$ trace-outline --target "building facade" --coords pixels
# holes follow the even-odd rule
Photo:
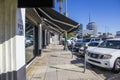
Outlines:
[[[73,32],[80,38],[84,37],[83,36],[83,25],[81,23],[80,25],[76,31]]]
[[[98,32],[97,31],[97,26],[95,22],[89,22],[87,25],[86,29],[89,30],[93,30],[93,36],[96,37]]]
[[[26,80],[26,65],[34,59],[35,59],[36,55],[40,57],[44,48],[55,40],[58,40],[58,36],[60,36],[62,35],[64,31],[70,32],[73,29],[77,28],[79,25],[79,24],[69,19],[57,12],[50,8],[43,8],[45,9],[37,8],[17,8],[17,0],[4,0],[0,1],[0,80]],[[55,37],[52,36],[56,35],[55,36]]]
[[[94,30],[83,30],[83,36],[88,35],[86,34],[90,34],[92,38],[93,36],[94,38]]]
[[[115,36],[116,38],[120,38],[120,31],[117,31]]]

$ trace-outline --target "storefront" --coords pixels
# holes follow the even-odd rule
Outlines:
[[[36,56],[40,56],[42,53],[42,49],[54,41],[56,40],[58,40],[53,38],[54,35],[62,35],[64,31],[70,32],[70,31],[79,26],[78,23],[75,22],[71,20],[50,8],[44,9],[26,8],[27,9],[16,8],[16,0],[8,0],[8,1],[1,3],[0,4],[0,34],[1,32],[0,37],[0,80],[26,80],[26,65],[33,60]],[[7,7],[4,7],[4,5],[7,5]],[[5,13],[7,14],[4,14]],[[62,18],[64,19],[61,19]]]

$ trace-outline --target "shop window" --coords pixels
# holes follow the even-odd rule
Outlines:
[[[25,33],[25,47],[26,59],[26,63],[28,63],[35,57],[34,54],[34,49],[35,43],[34,45],[35,40],[34,33],[35,32],[34,29],[35,25],[28,19],[26,19]]]

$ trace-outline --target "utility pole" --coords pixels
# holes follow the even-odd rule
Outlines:
[[[89,24],[91,21],[91,16],[89,12]]]
[[[108,37],[109,35],[109,25],[108,27]]]
[[[68,50],[67,43],[67,31],[63,32],[65,33],[65,39],[64,50],[68,51],[66,50]],[[64,15],[67,17],[68,17],[67,10],[67,0],[65,0],[65,11]]]
[[[106,29],[106,25],[105,28],[105,38],[107,36]]]
[[[67,0],[65,0],[65,11],[64,15],[67,17],[68,17],[67,8]]]

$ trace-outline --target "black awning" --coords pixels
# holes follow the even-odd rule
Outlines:
[[[50,22],[52,22],[55,26],[56,24],[57,28],[59,28],[64,31],[64,30],[68,32],[72,31],[78,28],[79,24],[76,22],[65,16],[50,8],[35,8],[35,9],[38,13],[39,15],[43,17],[45,21]]]

